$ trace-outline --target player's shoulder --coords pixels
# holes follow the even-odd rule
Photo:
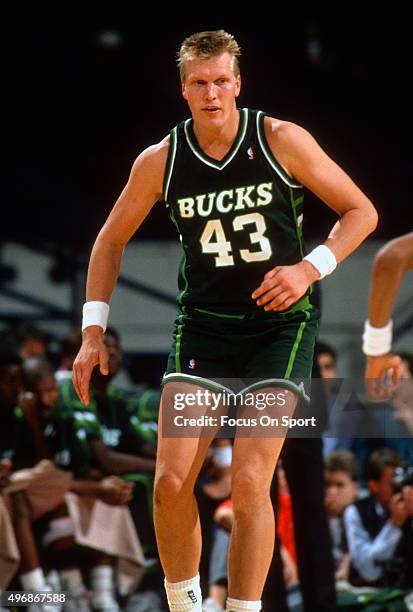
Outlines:
[[[148,147],[141,152],[135,160],[132,167],[131,178],[135,181],[142,179],[153,184],[159,185],[162,184],[168,157],[170,142],[170,138],[169,135],[159,142]]]
[[[270,144],[284,146],[293,145],[304,139],[311,138],[310,133],[303,127],[295,123],[268,116],[264,117],[264,127],[265,135],[269,143]]]
[[[292,122],[273,118],[266,116],[264,124],[265,137],[272,152],[284,168],[291,176],[295,176],[297,169],[297,165],[308,164],[314,156],[314,152],[319,148],[313,136],[303,127]]]
[[[156,166],[160,166],[165,165],[167,160],[170,144],[170,136],[168,135],[159,142],[155,144],[151,145],[142,151],[136,159],[135,162],[142,163],[149,165]]]

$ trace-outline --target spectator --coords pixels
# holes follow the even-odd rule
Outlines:
[[[337,352],[328,344],[318,340],[315,347],[315,356],[317,360],[321,378],[327,381],[337,379]],[[324,386],[327,393],[334,391],[334,386],[330,386],[327,384]]]
[[[405,581],[403,586],[413,590],[413,468],[411,465],[402,476],[400,484],[408,518],[403,527],[403,532],[402,537],[396,551],[395,556],[400,556],[404,562]],[[402,361],[404,356],[400,355],[402,359]]]
[[[82,342],[82,335],[80,331],[76,330],[73,330],[62,338],[60,344],[60,350],[58,358],[58,366],[55,375],[56,381],[60,382],[67,379],[71,379],[72,375],[72,369],[73,363]]]
[[[85,406],[81,403],[70,380],[62,381],[59,390],[59,416],[67,425],[74,424],[78,437],[83,436],[82,450],[87,452],[89,466],[103,474],[121,475],[135,484],[133,499],[129,506],[145,553],[152,557],[157,555],[156,539],[154,534],[152,500],[156,450],[154,444],[154,429],[141,424],[136,414],[132,414],[131,401],[128,395],[111,387],[111,382],[121,367],[121,351],[116,335],[111,330],[103,336],[109,357],[109,375],[103,375],[96,369],[93,373],[90,405]]]
[[[348,580],[351,560],[348,547],[343,519],[344,510],[356,500],[358,491],[357,474],[357,465],[355,457],[351,452],[344,450],[336,450],[325,459],[325,483],[326,489],[325,502],[333,548],[333,555],[335,566],[335,580]]]
[[[2,347],[0,354],[0,411],[2,426],[0,429],[0,459],[5,459],[12,460],[16,463],[21,462],[23,467],[29,467],[31,456],[30,450],[33,446],[30,430],[25,421],[21,418],[23,414],[16,412],[17,400],[18,396],[22,389],[22,373],[21,369],[22,361],[20,356],[14,351],[7,347]],[[20,453],[18,458],[15,456],[19,449]]]
[[[33,324],[28,322],[22,322],[10,331],[11,338],[15,340],[18,352],[22,359],[24,360],[30,357],[43,357],[47,354],[48,341],[47,334],[42,330]]]
[[[391,559],[401,538],[403,525],[407,516],[401,493],[395,493],[393,483],[396,468],[400,465],[400,459],[396,452],[390,449],[383,448],[373,452],[368,459],[366,467],[366,480],[370,495],[357,501],[346,509],[344,515],[345,528],[354,571],[351,581],[357,585],[363,584],[378,586],[382,585],[384,577],[383,563]]]
[[[354,403],[358,401],[356,396],[348,398],[347,394],[340,395],[338,392],[340,387],[340,383],[337,372],[337,352],[329,344],[322,342],[317,342],[315,349],[315,356],[320,372],[320,376],[323,382],[327,405],[328,419],[327,426],[323,434],[323,455],[326,457],[335,450],[341,449],[352,450],[352,437],[357,434],[357,428],[363,413],[362,406]]]
[[[32,414],[37,418],[45,443],[63,468],[77,471],[76,478],[69,484],[69,490],[74,493],[93,497],[113,506],[127,504],[132,498],[133,485],[115,476],[110,476],[96,480],[79,479],[79,475],[97,478],[100,474],[87,468],[88,455],[80,450],[76,438],[76,429],[55,418],[55,410],[58,399],[58,391],[51,366],[45,360],[30,358],[23,365],[23,381],[26,391],[31,397]],[[80,550],[74,539],[73,525],[62,499],[47,524],[43,539],[44,543],[48,545],[49,552],[60,570],[60,577],[76,600],[78,609],[88,611],[80,570],[75,565],[82,565]],[[90,571],[92,592],[92,602],[94,609],[115,609],[117,605],[113,595],[113,568],[114,558],[106,554],[102,554],[101,549],[96,541],[96,548],[88,552],[88,559],[92,566]],[[17,501],[16,514],[19,518],[19,543],[21,548],[26,546],[23,530],[30,531],[32,525],[24,498]],[[86,460],[86,464],[79,469],[75,462],[78,457]],[[102,544],[105,538],[102,533]]]

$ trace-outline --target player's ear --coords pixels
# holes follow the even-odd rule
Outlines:
[[[235,97],[238,97],[240,93],[241,85],[241,76],[239,73],[236,78],[235,85]]]
[[[187,100],[187,93],[186,88],[185,81],[181,81],[182,94],[184,99]]]

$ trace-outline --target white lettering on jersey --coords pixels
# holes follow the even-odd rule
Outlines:
[[[226,190],[219,193],[216,200],[216,208],[219,212],[224,213],[226,213],[232,210],[233,206],[233,204],[231,200],[233,197],[233,190]],[[227,205],[224,205],[224,198],[228,198],[228,202]]]
[[[247,209],[253,209],[259,206],[268,206],[273,200],[273,182],[256,184],[222,191],[217,194],[216,192],[201,194],[191,197],[182,198],[177,201],[179,209],[179,214],[181,218],[191,218],[197,215],[201,217],[209,217],[216,211],[222,214],[226,214],[234,210],[235,211]]]
[[[272,189],[273,185],[271,181],[270,183],[262,183],[257,186],[257,193],[258,197],[257,204],[259,206],[265,206],[272,202],[273,197],[272,194]]]
[[[194,215],[194,206],[195,202],[194,198],[190,197],[188,198],[183,198],[178,200],[180,215],[182,218],[186,218],[193,217]]]
[[[243,210],[246,204],[248,208],[253,208],[256,206],[256,202],[250,198],[251,193],[255,190],[256,186],[252,185],[253,186],[242,187],[236,189],[237,197],[237,203],[234,210]]]
[[[196,197],[197,205],[197,211],[200,216],[205,217],[209,216],[213,210],[214,202],[216,194],[214,191],[214,193],[204,194],[200,195]],[[204,210],[203,205],[207,194],[208,196],[208,205]]]

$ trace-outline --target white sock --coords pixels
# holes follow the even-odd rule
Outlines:
[[[99,608],[109,608],[115,603],[114,592],[114,581],[113,576],[114,574],[112,566],[98,566],[93,568],[92,567],[91,576],[92,602],[94,607]]]
[[[199,572],[195,577],[187,580],[174,583],[170,583],[165,578],[165,586],[169,607],[171,612],[201,612],[202,606],[202,598],[200,586]]]
[[[259,612],[261,609],[261,600],[255,601],[240,600],[228,597],[226,604],[226,608],[227,612],[250,611]]]
[[[46,582],[43,570],[40,567],[35,569],[28,572],[20,575],[20,580],[24,591],[39,591],[43,590],[46,585]]]
[[[60,571],[60,578],[62,590],[68,590],[72,595],[76,595],[82,592],[83,588],[83,581],[81,573],[77,567],[73,569],[66,569]]]

